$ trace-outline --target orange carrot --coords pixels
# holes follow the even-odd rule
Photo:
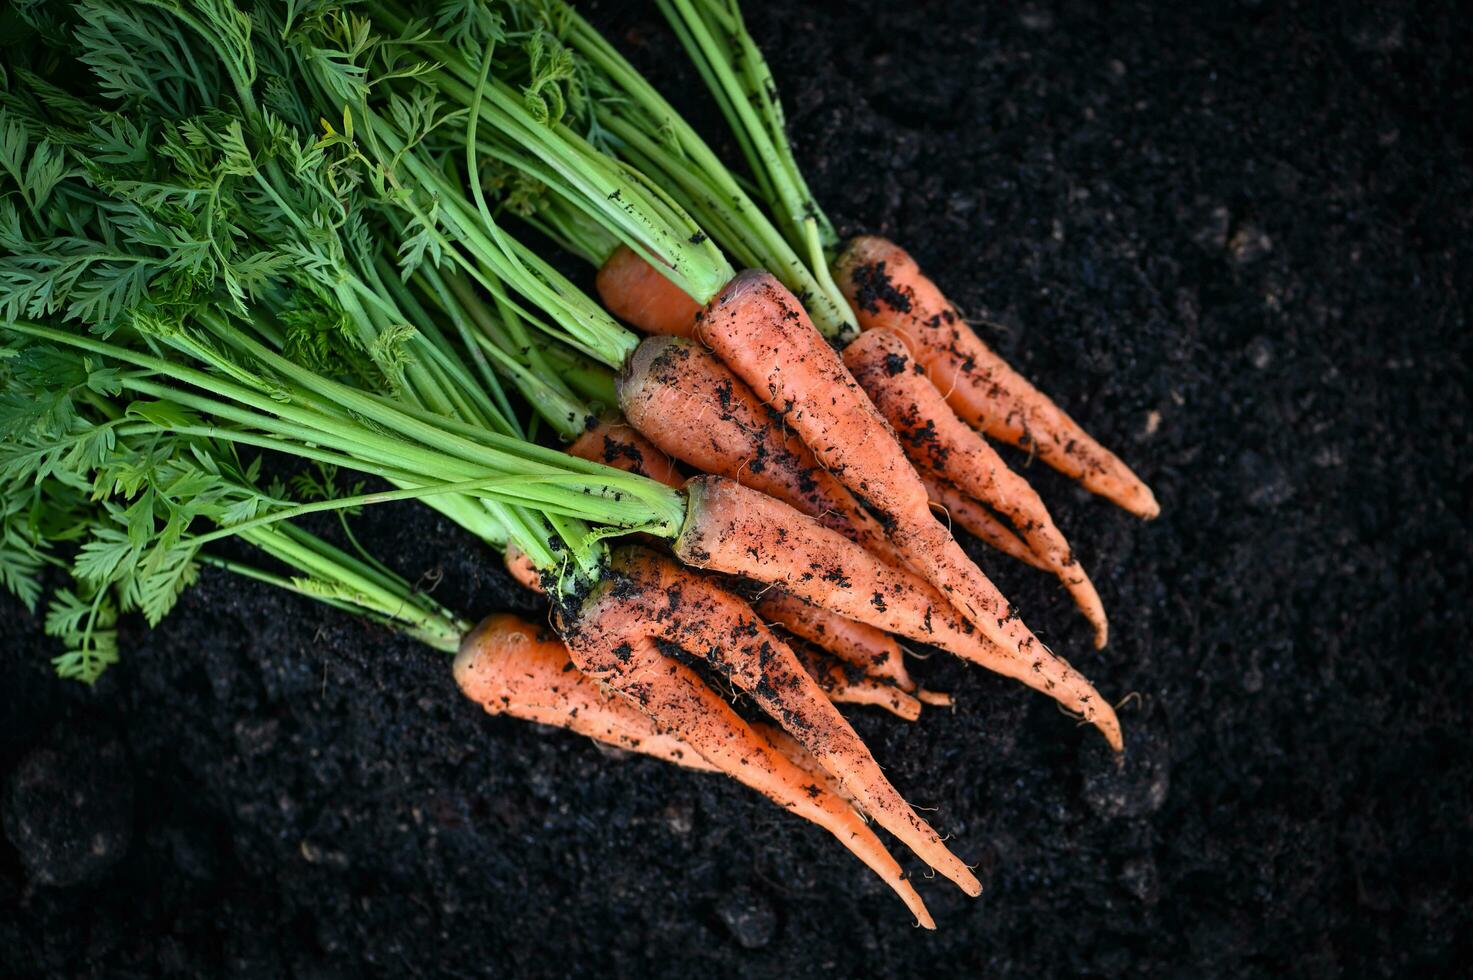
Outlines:
[[[1007,555],[1040,570],[1049,570],[1048,565],[1036,555],[991,511],[959,490],[955,485],[922,469],[920,475],[927,488],[933,506],[943,509],[950,520],[980,540]]]
[[[669,456],[653,445],[633,427],[622,419],[599,419],[568,447],[567,452],[576,457],[604,464],[653,479],[673,487],[681,486],[685,479]]]
[[[796,597],[779,588],[769,588],[754,604],[755,611],[767,621],[776,624],[788,633],[815,644],[839,659],[871,676],[888,682],[907,692],[915,690],[915,683],[909,676],[899,644],[884,631],[841,616]]]
[[[888,426],[836,354],[817,331],[796,299],[769,273],[749,270],[736,276],[698,319],[698,335],[798,432],[818,460],[845,484],[887,527],[891,541],[913,567],[998,645],[1023,655],[1040,644],[994,586],[932,514],[926,489]]]
[[[605,261],[596,274],[596,288],[606,308],[613,314],[644,333],[685,337],[691,337],[700,305],[643,258],[626,246],[621,245]]]
[[[856,733],[804,670],[794,654],[743,601],[710,581],[646,549],[622,548],[613,553],[610,577],[596,585],[576,611],[559,610],[560,631],[580,669],[625,695],[666,729],[683,737],[709,758],[712,751],[741,752],[741,746],[710,730],[709,704],[692,701],[684,676],[696,677],[661,651],[656,641],[667,642],[703,659],[747,693],[805,747],[848,790],[869,815],[905,843],[926,862],[974,896],[981,888],[975,877],[895,790]]]
[[[540,595],[545,592],[541,579],[541,574],[528,555],[515,545],[509,543],[506,547],[504,555],[504,564],[507,571],[518,584]]]
[[[885,329],[870,329],[844,351],[845,362],[880,411],[894,427],[915,466],[952,482],[961,490],[1007,516],[1037,555],[1065,586],[1095,630],[1096,647],[1104,647],[1109,629],[1100,597],[1042,501],[1029,484],[1010,469],[981,435],[960,420],[910,355],[901,337]]]
[[[864,236],[854,239],[834,264],[835,276],[865,330],[884,327],[900,335],[957,414],[970,425],[992,437],[1030,451],[1040,459],[1132,513],[1147,519],[1156,517],[1160,508],[1151,491],[1122,461],[1092,438],[1068,415],[1010,367],[983,342],[906,252],[884,238]]]
[[[689,514],[672,550],[686,564],[769,583],[845,617],[935,646],[1041,691],[1095,725],[1118,752],[1123,745],[1115,712],[1084,677],[1035,639],[1024,653],[991,643],[932,588],[915,574],[888,566],[852,542],[772,498],[727,480],[706,476],[688,481]]]
[[[643,341],[625,365],[616,382],[621,407],[631,423],[659,447],[701,471],[724,476],[784,501],[894,563],[901,561],[879,525],[842,484],[816,462],[811,452],[748,387],[710,352],[688,340],[656,336]]]
[[[906,721],[914,721],[920,717],[922,704],[914,696],[894,686],[864,675],[861,671],[817,649],[799,644],[793,648],[804,668],[832,702],[838,704],[855,704],[881,707]]]
[[[722,771],[784,807],[827,830],[891,886],[925,928],[934,928],[934,922],[898,864],[846,800],[810,771],[818,767],[795,744],[785,742],[767,729],[753,730],[684,666],[673,664],[684,672],[681,687],[702,719],[709,757],[685,740],[660,729],[651,718],[624,701],[604,693],[592,680],[575,669],[565,646],[552,634],[511,615],[491,615],[464,638],[453,669],[460,688],[490,714],[502,714],[570,729],[599,741],[701,771]]]

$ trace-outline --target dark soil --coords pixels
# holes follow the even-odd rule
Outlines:
[[[647,976],[964,975],[1371,976],[1450,972],[1470,946],[1470,554],[1469,301],[1473,286],[1469,21],[1447,10],[1261,1],[1121,6],[886,2],[751,3],[755,34],[770,53],[815,191],[845,231],[883,231],[909,247],[1006,355],[1136,467],[1158,491],[1163,518],[1143,525],[1036,467],[1031,472],[1098,583],[1113,617],[1112,644],[1097,654],[1062,591],[1041,574],[1002,565],[996,575],[1047,639],[1119,699],[1130,749],[1123,770],[1044,698],[937,656],[914,670],[960,703],[910,726],[866,710],[852,716],[895,781],[978,865],[988,890],[974,902],[939,881],[923,885],[941,929],[921,934],[882,886],[830,840],[729,782],[606,754],[577,738],[485,716],[455,693],[445,660],[409,642],[262,587],[211,572],[156,634],[130,627],[125,660],[93,692],[50,678],[38,620],[4,604],[0,712],[6,843],[0,843],[0,974],[28,976]],[[428,512],[405,507],[368,516],[363,535],[467,612],[520,604],[492,561]],[[713,133],[720,127],[654,15],[599,16]]]

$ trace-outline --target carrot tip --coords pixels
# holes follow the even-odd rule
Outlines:
[[[935,707],[944,707],[949,708],[954,706],[954,700],[949,693],[920,688],[915,693],[915,698],[923,704]]]

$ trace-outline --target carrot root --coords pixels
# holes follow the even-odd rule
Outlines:
[[[650,442],[635,428],[620,418],[599,420],[568,446],[567,452],[575,457],[608,465],[618,469],[644,476],[673,487],[680,487],[685,479],[671,458]]]
[[[965,422],[990,436],[1036,454],[1038,458],[1134,514],[1150,520],[1159,514],[1159,505],[1149,487],[1117,457],[1085,432],[1082,427],[992,351],[977,335],[908,254],[895,244],[877,236],[854,238],[834,264],[834,274],[864,329],[886,328],[900,335],[955,411]]]
[[[768,589],[753,607],[767,621],[776,624],[789,633],[816,645],[835,657],[870,676],[885,681],[907,692],[914,690],[916,685],[909,675],[900,645],[883,630],[844,617],[778,589]]]
[[[727,739],[728,752],[707,742],[706,751],[660,728],[653,719],[624,700],[605,693],[592,679],[575,669],[567,649],[556,636],[512,615],[491,615],[464,638],[453,669],[460,689],[489,712],[566,728],[607,744],[699,771],[722,772],[826,830],[888,883],[924,927],[936,928],[927,908],[893,857],[853,809],[847,797],[834,792],[831,780],[814,772],[819,766],[795,743],[781,741],[764,727],[755,731],[687,669],[676,663],[680,680],[671,686],[703,715],[708,736]]]
[[[570,622],[565,615],[561,631],[580,668],[624,694],[665,728],[682,736],[704,753],[713,736],[708,721],[680,680],[684,666],[662,654],[655,641],[672,643],[705,660],[750,695],[850,791],[866,812],[939,872],[973,896],[981,890],[976,878],[893,788],[858,735],[824,695],[786,644],[772,633],[746,604],[704,577],[690,573],[657,554],[635,547],[614,552],[611,579],[594,588]],[[727,743],[711,751],[741,751]]]
[[[700,304],[685,293],[652,265],[628,247],[621,244],[601,266],[596,276],[596,289],[606,309],[643,333],[686,337],[692,336]]]
[[[1029,548],[1065,586],[1095,631],[1095,646],[1104,647],[1108,636],[1108,623],[1100,596],[1038,495],[1028,483],[1011,470],[982,436],[959,419],[911,356],[901,337],[879,327],[865,332],[844,351],[845,362],[899,436],[915,466],[956,485],[963,492],[1006,515],[1023,536]]]
[[[1065,708],[1091,721],[1117,751],[1123,745],[1116,713],[1085,678],[1035,639],[1022,651],[997,645],[967,620],[930,585],[911,572],[890,567],[849,540],[780,502],[728,480],[707,476],[687,482],[688,516],[672,549],[685,564],[740,576],[777,586],[810,603],[884,631],[934,645],[1049,695]]]

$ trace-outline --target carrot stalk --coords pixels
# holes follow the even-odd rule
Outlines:
[[[836,354],[817,331],[796,299],[769,273],[750,270],[736,276],[698,320],[697,334],[710,347],[798,432],[818,460],[870,508],[888,528],[890,540],[913,567],[997,644],[1025,656],[1042,646],[993,584],[976,566],[931,512],[926,489],[888,426]]]
[[[662,449],[703,472],[724,476],[782,500],[895,564],[902,562],[879,524],[834,476],[820,466],[806,446],[752,390],[711,352],[688,340],[655,336],[642,341],[615,381],[621,407],[631,423]]]
[[[875,678],[886,681],[907,692],[915,690],[916,684],[909,676],[899,644],[883,630],[846,618],[796,597],[781,589],[773,588],[766,591],[753,607],[763,619],[779,626],[785,631],[820,647],[835,657]]]
[[[894,789],[852,727],[831,704],[785,643],[771,632],[745,603],[713,582],[645,549],[623,548],[613,553],[610,579],[595,585],[576,612],[561,611],[561,631],[580,669],[626,696],[667,730],[681,735],[703,752],[741,753],[740,745],[711,730],[710,704],[693,700],[689,689],[696,676],[660,651],[657,642],[670,643],[705,660],[751,696],[848,789],[865,812],[909,846],[921,858],[972,896],[981,890],[976,878]]]
[[[952,522],[995,549],[1035,568],[1047,571],[1050,567],[1029,549],[1005,523],[987,508],[963,492],[954,484],[923,470],[920,475],[927,488],[933,506],[943,509]]]
[[[465,637],[453,668],[460,689],[489,712],[566,728],[604,743],[697,770],[723,772],[829,832],[891,886],[923,926],[934,929],[934,921],[894,858],[848,803],[812,771],[818,767],[793,743],[786,742],[767,729],[753,730],[687,668],[669,661],[678,680],[663,685],[701,724],[704,737],[696,744],[662,729],[647,715],[621,699],[605,694],[594,681],[575,669],[567,649],[554,635],[512,615],[491,615]]]
[[[855,621],[938,647],[1038,690],[1095,725],[1118,752],[1123,744],[1116,713],[1083,676],[1037,641],[1026,654],[992,643],[932,587],[913,573],[888,566],[849,540],[778,501],[728,480],[710,476],[694,478],[686,485],[690,511],[672,550],[686,564],[775,584],[797,596]]]
[[[898,333],[959,417],[991,437],[1029,451],[1049,465],[1138,516],[1154,519],[1160,507],[1148,486],[1047,397],[1005,363],[975,333],[906,251],[877,235],[853,239],[835,262],[835,276],[865,329],[885,328]]]
[[[1095,645],[1103,648],[1108,638],[1108,624],[1100,597],[1039,496],[1026,481],[1011,470],[982,436],[959,419],[910,355],[901,337],[885,329],[870,329],[845,349],[844,362],[897,433],[915,466],[950,481],[967,494],[1006,515],[1034,552],[1065,586],[1095,630]]]
[[[637,253],[625,245],[620,245],[602,264],[597,273],[595,283],[599,295],[608,311],[645,334],[691,337],[701,305]]]

